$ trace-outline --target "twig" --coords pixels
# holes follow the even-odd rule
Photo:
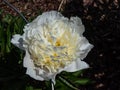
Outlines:
[[[58,11],[60,11],[63,4],[65,0],[62,0],[59,6]]]
[[[24,17],[22,13],[20,13],[20,11],[11,4],[6,0],[3,0],[4,4],[5,3],[15,11],[24,19],[27,24],[28,22],[28,20]]]

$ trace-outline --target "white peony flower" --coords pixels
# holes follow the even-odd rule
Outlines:
[[[22,49],[26,51],[26,55],[25,55],[23,64],[27,69],[26,74],[30,75],[34,79],[43,81],[44,80],[49,80],[51,79],[55,84],[55,76],[62,71],[73,72],[83,69],[88,68],[89,66],[86,62],[82,61],[86,56],[93,46],[93,45],[90,44],[86,38],[82,35],[84,31],[84,26],[82,23],[80,18],[76,17],[72,17],[69,19],[63,16],[58,12],[54,11],[49,11],[51,12],[46,12],[39,16],[34,20],[30,23],[25,26],[24,29],[24,34],[22,35],[14,35],[11,41],[13,44]]]

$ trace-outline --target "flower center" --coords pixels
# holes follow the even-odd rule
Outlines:
[[[32,60],[34,60],[34,62],[35,66],[36,66],[46,71],[51,72],[56,72],[61,68],[63,68],[77,58],[78,58],[76,54],[79,47],[78,48],[79,41],[78,43],[79,39],[79,35],[75,32],[71,31],[70,28],[63,27],[64,29],[61,28],[60,30],[64,30],[60,36],[56,37],[54,35],[54,34],[53,35],[51,33],[54,33],[54,32],[52,32],[52,29],[50,33],[49,30],[47,27],[45,33],[47,33],[47,35],[43,35],[43,39],[42,37],[41,40],[39,40],[36,38],[35,37],[32,41],[31,39],[31,44],[29,46],[29,51],[31,55]],[[54,38],[50,38],[53,37],[54,37]]]

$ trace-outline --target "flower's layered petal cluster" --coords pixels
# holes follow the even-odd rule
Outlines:
[[[26,54],[24,58],[24,67],[28,68],[26,74],[30,75],[32,77],[37,80],[42,80],[40,81],[52,79],[55,83],[55,76],[62,71],[73,72],[83,69],[88,68],[89,66],[86,62],[82,61],[86,56],[93,46],[93,45],[90,44],[86,38],[82,35],[84,31],[84,26],[82,23],[80,18],[76,17],[71,17],[70,19],[66,18],[59,13],[59,12],[53,11],[49,11],[51,12],[46,12],[39,16],[32,22],[26,25],[24,29],[24,34],[22,35],[14,35],[13,39],[10,41],[18,47],[26,51]]]
[[[47,73],[43,70],[39,68],[35,67],[33,60],[31,59],[29,54],[27,50],[26,53],[26,54],[24,58],[23,66],[27,68],[26,74],[30,75],[31,77],[37,80],[41,80],[40,81],[52,79],[54,82],[55,80],[56,73],[50,73],[52,74],[48,73]]]

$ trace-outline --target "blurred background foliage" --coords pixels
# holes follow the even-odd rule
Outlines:
[[[120,1],[118,0],[64,0],[60,10],[63,14],[64,15],[68,17],[75,16],[79,16],[82,20],[86,30],[84,34],[89,41],[95,46],[85,59],[85,61],[89,64],[91,68],[84,70],[72,73],[63,72],[59,75],[57,75],[55,90],[89,90],[119,90],[120,88],[120,64],[119,66],[120,57],[119,52],[120,54],[120,47],[119,43],[120,35]],[[13,45],[12,45],[10,41],[12,37],[12,35],[17,34],[22,34],[24,26],[26,23],[18,14],[4,3],[3,4],[3,0],[0,0],[0,90],[51,90],[51,86],[50,81],[43,82],[35,80],[31,78],[27,75],[25,74],[26,70],[22,65],[22,61],[24,56],[24,52]],[[33,20],[35,17],[43,12],[53,10],[58,10],[59,7],[62,0],[8,0],[11,4],[15,6],[20,12],[22,12],[27,19],[29,21]]]

